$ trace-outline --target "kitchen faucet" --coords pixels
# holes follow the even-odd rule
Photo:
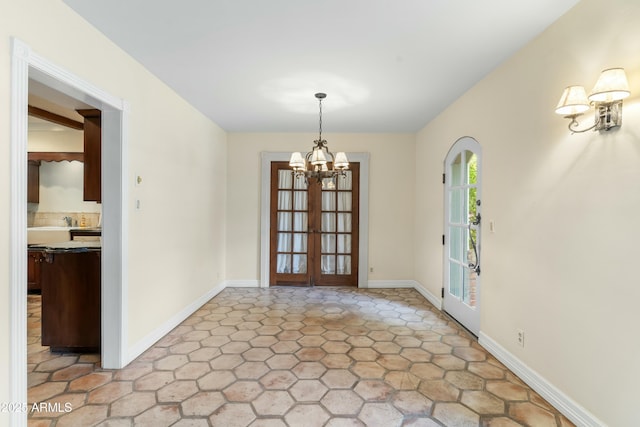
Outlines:
[[[72,226],[72,218],[70,216],[66,216],[62,218],[66,223],[67,226],[70,227]]]

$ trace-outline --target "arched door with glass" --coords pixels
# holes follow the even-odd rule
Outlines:
[[[443,308],[471,332],[478,335],[480,327],[481,221],[481,146],[472,138],[466,137],[458,140],[449,151],[445,160],[445,240],[444,291]]]

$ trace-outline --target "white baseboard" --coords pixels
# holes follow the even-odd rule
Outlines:
[[[130,363],[147,350],[187,318],[199,309],[212,298],[225,289],[226,283],[222,282],[211,289],[206,293],[170,318],[130,348],[128,354],[128,358],[125,362],[125,366]]]
[[[578,426],[591,427],[602,427],[606,425],[587,410],[558,389],[543,377],[520,360],[491,338],[482,332],[480,332],[478,342],[502,363],[570,420]]]
[[[258,280],[227,280],[223,283],[225,283],[225,287],[233,287],[237,288],[246,287],[260,287],[260,281]]]
[[[414,280],[369,280],[367,288],[374,288],[378,289],[383,288],[413,288],[432,304],[440,311],[442,308],[442,299],[437,297],[424,288],[420,283]]]

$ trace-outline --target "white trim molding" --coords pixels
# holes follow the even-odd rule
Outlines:
[[[107,93],[32,51],[29,45],[16,38],[11,38],[10,127],[11,170],[9,275],[10,279],[10,310],[9,399],[14,402],[27,402],[26,296],[27,292],[27,224],[26,215],[28,107],[29,78],[103,111],[102,160],[108,167],[102,166],[103,225],[102,282],[102,363],[104,368],[119,368],[124,366],[126,342],[127,285],[125,265],[127,242],[126,201],[123,196],[126,179],[126,156],[127,136],[125,127],[127,110],[126,102]],[[26,413],[12,412],[9,423],[13,426],[27,426]]]
[[[26,312],[27,302],[27,254],[25,249],[27,245],[27,179],[28,88],[30,47],[13,38],[12,43],[10,122],[11,120],[11,165],[10,231],[9,270],[10,284],[10,319],[9,390],[11,402],[27,402],[27,316]],[[27,415],[18,411],[12,411],[9,416],[11,426],[27,426]]]
[[[487,335],[480,331],[478,343],[483,347],[533,389],[570,420],[578,426],[593,427],[602,427],[606,425],[591,413],[557,388],[537,372],[528,366]]]
[[[255,280],[227,280],[223,283],[225,283],[225,288],[229,287],[230,288],[254,288],[260,287],[260,282],[261,281],[253,279]]]

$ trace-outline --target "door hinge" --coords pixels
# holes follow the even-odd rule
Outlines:
[[[442,245],[445,245],[445,236],[443,233],[442,238]]]
[[[445,184],[446,182],[446,175],[444,172],[442,175],[442,183]]]
[[[444,298],[445,292],[444,286],[442,289],[441,287],[441,297]]]

